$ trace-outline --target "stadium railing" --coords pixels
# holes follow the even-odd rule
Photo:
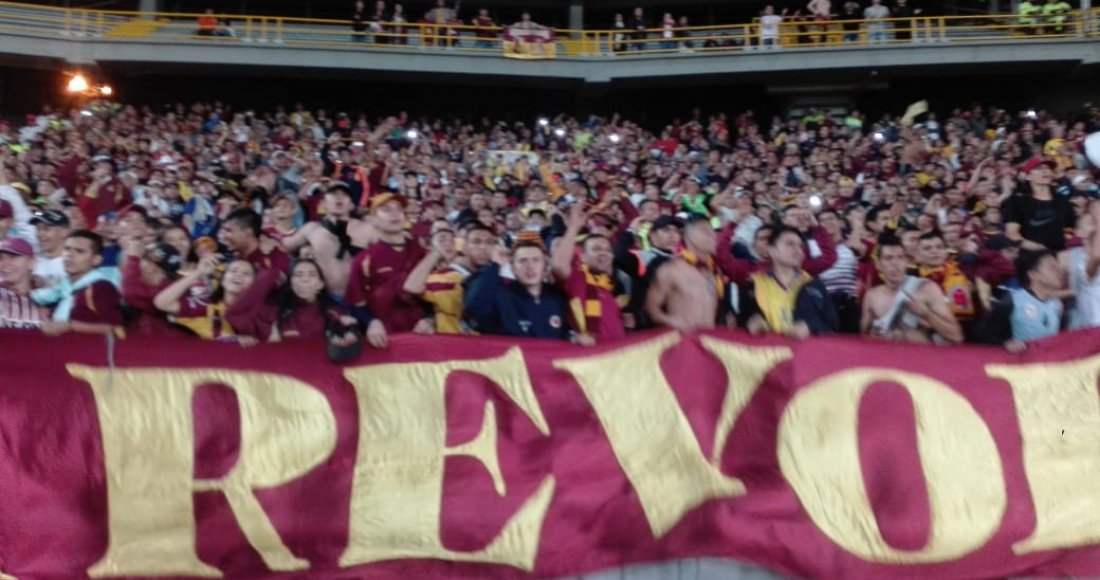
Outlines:
[[[944,16],[875,20],[783,21],[773,45],[762,43],[761,27],[756,22],[671,29],[672,38],[664,38],[665,29],[649,29],[644,39],[634,38],[631,30],[586,30],[552,29],[557,56],[580,58],[686,55],[736,51],[811,50],[902,46],[911,44],[980,43],[1084,39],[1092,39],[1100,34],[1100,9],[1073,11],[1058,19],[1040,16],[1025,20],[1015,14]],[[123,42],[186,42],[336,48],[351,50],[441,50],[500,55],[504,47],[500,26],[492,30],[492,38],[478,38],[477,33],[485,31],[469,24],[422,22],[387,24],[381,32],[368,32],[354,39],[349,20],[295,18],[219,13],[212,16],[230,22],[231,37],[199,35],[198,14],[161,12],[155,13],[90,9],[71,9],[0,1],[0,34]]]

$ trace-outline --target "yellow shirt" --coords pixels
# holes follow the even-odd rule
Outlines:
[[[778,333],[787,333],[794,324],[794,311],[796,299],[803,286],[812,279],[805,271],[794,283],[790,288],[785,288],[768,272],[758,272],[751,275],[755,300],[763,317],[772,331]]]
[[[461,273],[451,268],[447,268],[441,271],[430,274],[426,282],[425,290],[422,295],[423,299],[432,305],[435,313],[436,332],[442,334],[460,334],[462,331],[460,323],[462,317],[464,294],[462,285],[463,277]]]

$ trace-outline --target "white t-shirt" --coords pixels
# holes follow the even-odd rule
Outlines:
[[[62,257],[60,256],[54,258],[38,257],[35,262],[35,267],[32,275],[42,279],[45,286],[56,286],[66,275]]]
[[[777,39],[779,35],[779,26],[782,21],[782,17],[778,15],[766,15],[760,17],[761,33],[761,37],[764,39]]]

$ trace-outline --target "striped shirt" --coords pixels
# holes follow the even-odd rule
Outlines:
[[[32,301],[29,295],[23,296],[7,288],[0,288],[0,328],[13,329],[40,329],[43,321],[41,309]]]
[[[859,263],[853,251],[847,245],[841,244],[836,247],[837,259],[833,266],[821,273],[818,277],[824,284],[830,294],[842,294],[854,296],[857,290]]]

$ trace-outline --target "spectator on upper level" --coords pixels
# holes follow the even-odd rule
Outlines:
[[[859,3],[854,0],[846,0],[842,7],[840,18],[843,22],[842,29],[844,31],[843,40],[845,43],[858,42],[860,33],[860,24],[859,20],[863,20],[862,11]]]
[[[882,0],[871,0],[871,4],[863,11],[864,19],[868,21],[866,26],[869,44],[883,43],[888,41],[888,26],[885,20],[890,17],[890,12],[888,8],[882,4]]]
[[[213,37],[217,28],[218,22],[213,10],[214,9],[209,8],[204,11],[203,15],[198,18],[198,27],[196,31],[196,35],[202,37]]]
[[[355,0],[351,18],[351,27],[352,33],[351,38],[353,42],[365,42],[367,37],[366,34],[369,24],[369,17],[366,11],[364,0]],[[384,10],[384,2],[379,2],[383,4]]]
[[[628,27],[631,31],[630,35],[629,50],[636,51],[641,51],[646,50],[646,42],[648,25],[642,7],[636,7],[628,24]]]
[[[775,14],[773,5],[766,5],[759,19],[760,27],[759,25],[760,44],[762,47],[773,48],[778,48],[780,39],[780,27],[784,17],[787,13],[787,9],[783,10],[781,15]]]
[[[922,14],[923,9],[909,6],[908,0],[896,0],[896,4],[891,11],[891,17],[898,20],[894,23],[895,31],[894,35],[897,40],[905,42],[912,40],[916,22],[913,18]]]
[[[494,47],[494,40],[496,40],[498,35],[498,28],[486,8],[480,8],[478,14],[479,15],[470,22],[475,27],[476,45],[477,48],[490,49]]]
[[[618,53],[627,51],[627,46],[626,41],[628,37],[626,30],[626,24],[621,13],[615,13],[612,28],[614,32],[612,36],[612,51]]]

